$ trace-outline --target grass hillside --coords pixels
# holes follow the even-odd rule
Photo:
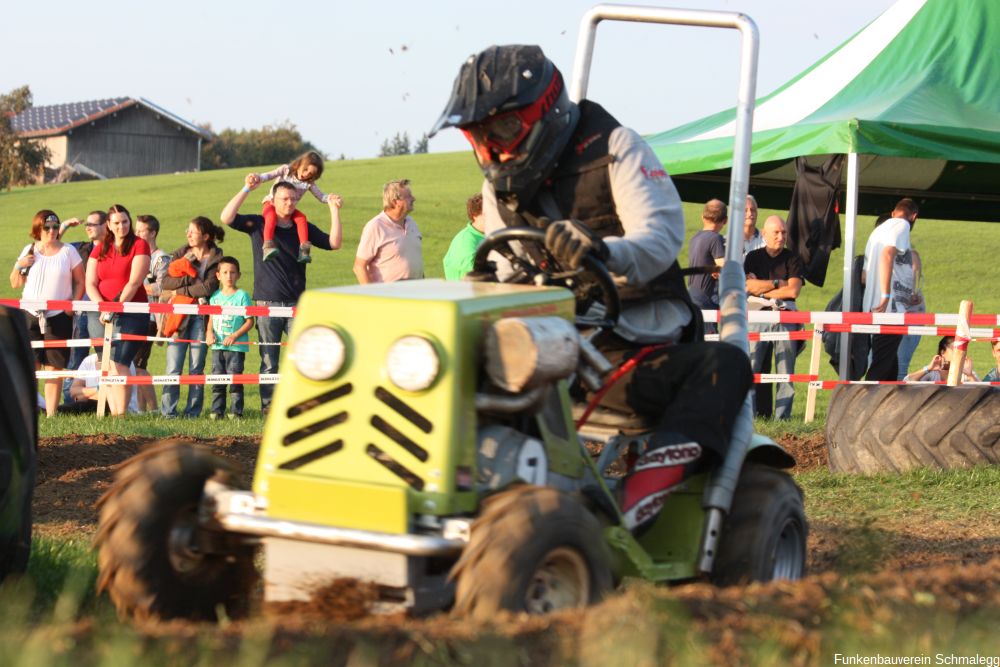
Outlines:
[[[413,216],[423,232],[426,276],[442,277],[441,259],[453,235],[465,222],[465,199],[478,190],[482,179],[470,152],[329,162],[319,185],[325,191],[343,195],[344,246],[338,253],[317,252],[309,271],[309,286],[322,287],[352,283],[353,254],[363,225],[381,209],[381,188],[384,181],[409,177],[416,200]],[[64,219],[121,202],[135,215],[153,213],[161,222],[160,245],[169,252],[183,244],[187,221],[199,214],[216,220],[224,204],[240,189],[246,169],[238,169],[40,186],[0,192],[0,266],[11,266],[28,239],[31,217],[40,208],[51,208]],[[976,313],[1000,313],[1000,268],[995,263],[978,261],[1000,244],[1000,224],[919,220],[912,237],[925,262],[925,295],[931,312],[957,312],[960,299],[973,299]],[[801,310],[822,310],[842,283],[843,250],[833,253],[825,287],[805,286],[800,301]],[[226,252],[239,258],[244,269],[242,284],[249,292],[252,286],[252,266],[248,238],[231,231],[222,245]],[[324,230],[328,224],[326,209],[307,193],[301,208]],[[700,203],[685,205],[686,237],[690,238],[700,227]],[[983,373],[993,361],[985,344],[973,344],[971,353],[977,370]],[[928,362],[936,345],[936,339],[924,338],[914,358],[914,367]],[[874,219],[862,217],[858,228],[856,253],[861,253]],[[260,189],[245,202],[242,213],[259,213]],[[150,371],[163,372],[163,348],[155,348]],[[66,241],[83,240],[83,228],[68,231]],[[797,372],[807,371],[808,355],[800,355]],[[0,295],[11,297],[19,295],[5,282]],[[804,384],[795,406],[800,415],[804,406]],[[823,376],[833,380],[832,370],[824,357]],[[785,215],[784,211],[761,210],[759,226],[770,212]],[[256,355],[251,353],[247,370],[256,368]],[[726,200],[728,192],[719,190],[718,197]],[[686,246],[680,259],[687,266]],[[256,407],[252,397],[247,407]]]

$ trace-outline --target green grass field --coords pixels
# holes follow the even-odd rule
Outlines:
[[[309,270],[309,286],[316,288],[354,283],[351,265],[362,226],[381,209],[381,188],[384,181],[409,177],[417,200],[413,216],[423,232],[426,276],[443,277],[441,260],[452,237],[465,222],[465,199],[480,188],[481,176],[470,152],[329,162],[319,185],[326,191],[343,195],[344,240],[342,250],[333,253],[317,252]],[[121,202],[135,215],[153,213],[161,222],[160,245],[169,252],[183,244],[187,221],[199,214],[216,220],[225,203],[240,189],[246,169],[239,169],[39,186],[0,192],[0,266],[11,266],[28,239],[31,218],[40,208],[50,208],[66,219]],[[1000,244],[1000,224],[929,220],[919,219],[912,237],[925,262],[925,292],[929,313],[955,313],[962,299],[972,299],[977,313],[1000,313],[1000,266],[975,262]],[[843,282],[843,251],[833,252],[824,288],[806,285],[799,301],[800,310],[822,310]],[[252,265],[248,237],[232,231],[221,245],[227,253],[239,258],[243,267],[242,286],[250,291],[252,284]],[[329,217],[324,207],[308,194],[302,201],[302,210],[324,230]],[[973,343],[970,353],[978,373],[983,374],[994,363],[985,343]],[[685,204],[686,236],[688,240],[700,227],[701,203]],[[928,363],[936,347],[936,338],[925,337],[915,353],[912,368]],[[856,253],[861,253],[874,219],[863,216],[858,225]],[[164,368],[164,347],[155,347],[149,370],[155,374]],[[797,385],[796,419],[804,413],[806,385]],[[259,213],[259,200],[256,194],[245,202],[242,213]],[[798,357],[796,372],[807,373],[809,361],[808,349]],[[822,379],[836,379],[825,355],[821,365]],[[257,408],[256,387],[248,387],[247,409]],[[824,415],[830,392],[820,391],[818,416]],[[67,232],[66,241],[84,240],[82,227]],[[247,365],[248,373],[257,368],[257,355],[251,350]],[[784,211],[760,210],[759,227],[771,212],[784,216]],[[20,296],[5,283],[0,296]],[[686,245],[680,263],[687,266]],[[716,196],[726,200],[729,193],[721,191]]]

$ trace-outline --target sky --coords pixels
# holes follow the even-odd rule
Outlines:
[[[213,0],[148,3],[121,0],[82,2],[56,0],[39,5],[20,1],[5,8],[0,37],[5,63],[0,70],[0,92],[29,84],[36,106],[123,96],[144,97],[188,121],[211,124],[213,130],[251,128],[290,122],[311,142],[332,158],[375,158],[383,141],[405,131],[414,142],[431,128],[447,102],[455,76],[466,57],[492,44],[538,43],[569,80],[582,16],[596,2],[576,0],[472,0],[277,2]],[[662,131],[735,105],[739,38],[735,30],[604,22],[598,27],[588,97],[603,104],[623,123],[644,134]],[[670,0],[666,6],[744,13],[757,23],[760,39],[757,96],[769,93],[865,26],[893,4],[893,0],[841,0],[833,4],[816,0]],[[430,152],[467,150],[468,146],[459,131],[450,128],[430,140]]]

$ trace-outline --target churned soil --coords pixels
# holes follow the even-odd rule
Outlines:
[[[40,442],[39,468],[33,508],[37,534],[52,536],[92,535],[96,529],[97,515],[94,504],[110,485],[116,466],[156,441],[141,437],[124,437],[111,434],[69,436],[57,438],[43,438]],[[226,437],[208,440],[179,436],[175,440],[199,443],[234,462],[247,487],[252,477],[259,443],[259,438]],[[825,442],[820,434],[808,437],[792,436],[780,442],[796,458],[797,464],[792,472],[801,472],[827,466]]]
[[[809,528],[809,576],[800,582],[777,582],[719,589],[702,582],[665,588],[639,583],[587,610],[536,617],[500,615],[485,627],[442,614],[421,619],[371,614],[375,589],[360,582],[339,580],[317,591],[311,602],[268,604],[250,621],[235,622],[220,632],[229,635],[258,631],[257,624],[267,623],[275,654],[320,642],[323,652],[337,645],[339,656],[381,664],[401,664],[419,656],[438,656],[445,663],[470,664],[497,642],[519,654],[511,657],[511,664],[560,664],[585,660],[586,655],[630,655],[630,664],[657,664],[666,651],[680,662],[745,663],[747,641],[768,640],[802,665],[823,658],[831,624],[854,624],[858,618],[882,615],[887,632],[913,614],[934,613],[966,615],[980,611],[1000,617],[1000,521],[966,521],[930,521],[915,525],[893,525],[880,533],[880,541],[867,561],[848,563],[845,555],[873,536],[851,523],[814,521]],[[154,441],[144,438],[101,435],[44,439],[40,443],[39,472],[34,504],[35,535],[55,537],[91,537],[97,528],[96,500],[109,488],[116,466]],[[179,439],[202,444],[236,463],[246,485],[251,481],[259,440],[253,438]],[[798,460],[794,474],[827,466],[823,436],[792,436],[780,442]],[[632,637],[648,624],[653,644],[608,644],[625,618]],[[672,645],[662,624],[684,624],[704,639],[701,644]],[[151,635],[176,637],[199,631],[173,621],[143,629]]]

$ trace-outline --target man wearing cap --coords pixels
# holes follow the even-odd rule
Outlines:
[[[677,260],[684,238],[682,206],[675,186],[648,144],[594,101],[570,102],[559,71],[537,46],[494,46],[469,57],[460,69],[451,97],[432,134],[445,127],[458,127],[470,142],[484,177],[483,204],[487,234],[505,227],[531,226],[545,229],[545,249],[562,270],[575,270],[588,254],[604,262],[621,287],[622,313],[614,329],[593,339],[598,348],[614,365],[636,357],[635,368],[613,384],[601,404],[645,417],[653,426],[648,449],[637,461],[624,481],[622,504],[625,526],[640,533],[654,522],[667,495],[688,476],[722,460],[728,448],[733,424],[751,384],[748,356],[734,345],[701,342],[700,311],[690,301]]]

